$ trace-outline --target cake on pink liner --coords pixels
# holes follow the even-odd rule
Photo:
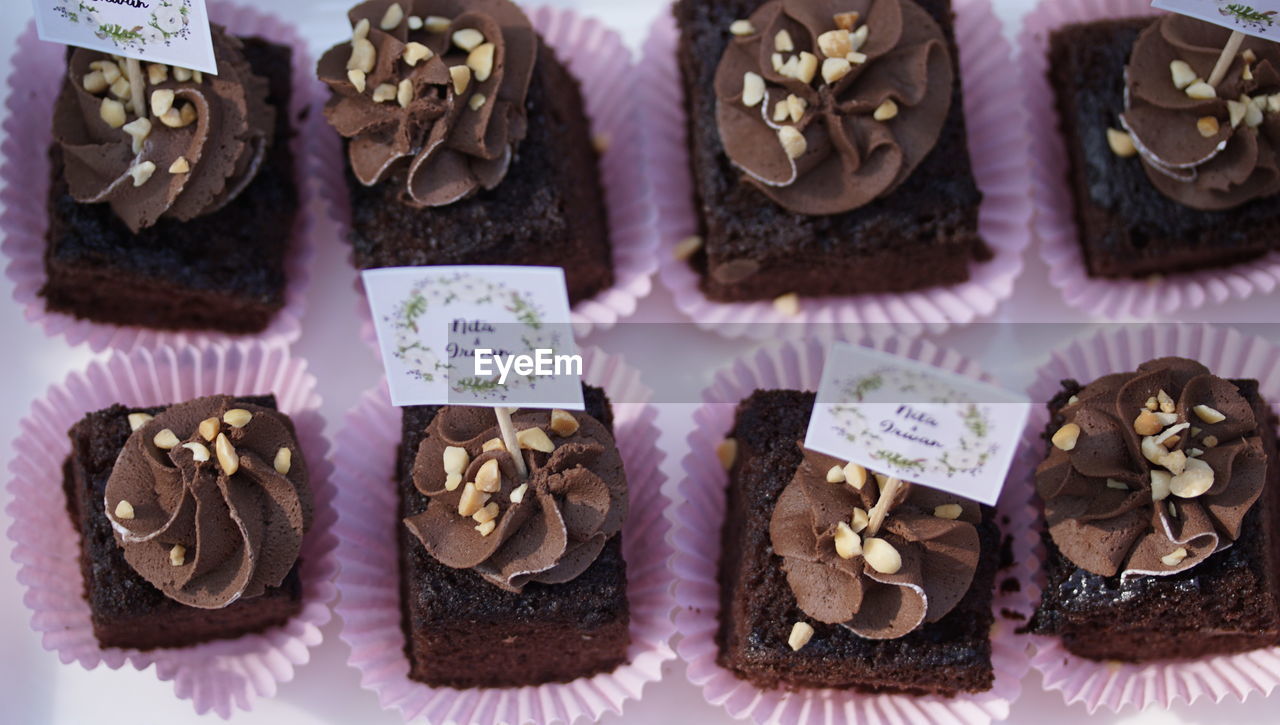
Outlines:
[[[855,337],[866,332],[868,325],[887,324],[902,334],[917,334],[922,330],[937,332],[991,315],[1002,301],[1008,298],[1022,269],[1022,253],[1027,244],[1031,209],[1026,193],[1027,179],[1025,123],[1019,108],[1008,101],[1015,89],[1006,69],[1012,51],[987,0],[958,0],[954,3],[956,40],[959,50],[968,141],[974,174],[984,198],[980,210],[979,231],[995,255],[990,261],[971,263],[969,282],[897,294],[869,294],[850,297],[800,298],[800,312],[793,316],[780,313],[770,301],[723,303],[709,301],[699,289],[699,276],[687,263],[674,257],[676,244],[700,231],[694,203],[680,75],[675,53],[679,34],[670,11],[664,11],[650,29],[639,70],[644,80],[640,91],[644,96],[646,164],[658,212],[659,276],[675,297],[676,306],[699,325],[730,337],[800,337],[824,325],[834,325],[838,336]]]
[[[676,626],[681,638],[676,651],[687,664],[689,681],[701,688],[708,702],[722,706],[734,718],[788,725],[832,725],[837,722],[942,721],[978,724],[1004,719],[1021,692],[1021,680],[1028,668],[1025,639],[1014,632],[1031,609],[1030,574],[1032,536],[1012,538],[1015,566],[997,574],[997,583],[1013,577],[1020,583],[1017,588],[998,586],[993,605],[996,625],[992,634],[992,661],[996,677],[991,691],[948,698],[881,694],[871,695],[831,689],[762,690],[717,664],[720,592],[717,574],[727,475],[713,451],[732,426],[735,406],[757,389],[817,390],[821,376],[825,347],[818,341],[791,341],[747,355],[717,373],[694,416],[694,428],[687,438],[690,448],[682,462],[687,477],[676,486],[668,512],[675,551],[669,564],[676,577]],[[974,362],[923,340],[896,337],[865,345],[970,376],[984,377]],[[1003,534],[1029,530],[1033,515],[1027,491],[1011,486],[1003,494],[997,514]]]
[[[580,301],[571,310],[575,333],[580,338],[596,330],[603,330],[634,314],[637,305],[652,289],[652,276],[657,268],[657,237],[652,225],[656,215],[647,178],[641,171],[644,161],[640,138],[639,101],[634,90],[632,55],[618,33],[595,19],[567,9],[544,6],[522,7],[537,31],[580,83],[584,105],[600,155],[599,168],[607,208],[614,276],[613,285],[590,299]],[[351,213],[342,164],[323,169],[321,183],[343,199],[330,207],[331,218],[340,226],[342,239],[349,236]],[[354,285],[361,298],[357,309],[362,320],[361,337],[373,347],[377,344],[361,281],[357,274]],[[327,127],[323,133],[336,143],[336,134]]]
[[[250,710],[257,697],[273,697],[280,683],[291,680],[296,668],[309,662],[311,649],[322,642],[321,627],[330,620],[336,568],[332,485],[316,384],[304,361],[290,357],[285,347],[243,342],[114,353],[50,388],[21,423],[10,467],[8,529],[34,630],[41,633],[43,646],[65,663],[77,662],[87,670],[102,664],[114,670],[127,664],[140,671],[152,667],[160,680],[173,681],[176,696],[191,701],[197,713],[215,712],[226,719],[235,709]],[[249,395],[274,392],[280,411],[292,418],[309,467],[314,503],[314,522],[301,547],[302,609],[285,624],[262,632],[178,649],[132,650],[100,647],[94,634],[81,574],[79,538],[67,513],[62,467],[71,445],[66,431],[87,413],[119,403],[137,406],[165,404],[213,394]]]
[[[43,257],[46,246],[50,129],[48,110],[52,108],[65,66],[63,46],[38,40],[33,22],[20,36],[14,50],[3,151],[4,212],[0,219],[5,238],[2,247],[8,259],[6,274],[14,283],[14,300],[24,308],[24,317],[42,327],[48,335],[64,335],[70,344],[84,343],[96,351],[108,348],[125,350],[166,345],[200,344],[246,337],[211,331],[173,331],[99,323],[47,310],[39,292],[46,279]],[[289,111],[296,132],[292,142],[299,203],[286,270],[285,304],[258,338],[293,342],[300,336],[310,264],[315,244],[325,228],[307,208],[318,198],[332,206],[333,196],[315,188],[310,180],[321,168],[336,163],[335,149],[323,147],[315,113],[306,113],[312,104],[315,90],[306,44],[291,27],[266,12],[225,2],[209,3],[211,20],[226,26],[232,34],[259,36],[289,46],[293,53],[292,76],[293,96]]]
[[[1045,448],[1041,434],[1048,422],[1048,410],[1042,405],[1061,390],[1060,381],[1069,378],[1087,382],[1109,373],[1133,370],[1146,361],[1167,356],[1179,356],[1199,361],[1220,377],[1258,379],[1261,394],[1271,402],[1272,409],[1280,412],[1280,348],[1269,342],[1220,325],[1125,325],[1070,342],[1052,353],[1049,361],[1040,367],[1028,392],[1034,404],[1022,443],[1024,458],[1030,458],[1019,484],[1033,491],[1032,476]],[[1194,660],[1131,664],[1088,660],[1068,652],[1057,638],[1034,636],[1031,666],[1041,674],[1045,688],[1060,692],[1067,704],[1080,703],[1091,713],[1103,707],[1117,713],[1128,706],[1141,710],[1150,706],[1169,707],[1179,702],[1191,704],[1203,697],[1219,702],[1230,696],[1242,701],[1255,692],[1267,696],[1280,682],[1280,648],[1268,648],[1227,656],[1217,656]],[[1034,530],[1044,525],[1037,512]],[[1036,548],[1039,559],[1045,555],[1042,547]]]
[[[571,723],[579,718],[597,719],[606,712],[620,713],[627,701],[639,698],[645,685],[660,680],[662,664],[675,656],[668,643],[671,636],[667,531],[660,490],[665,479],[659,469],[663,454],[657,450],[656,410],[646,402],[651,393],[621,358],[587,347],[582,349],[585,383],[603,388],[612,402],[616,440],[626,468],[632,506],[624,527],[623,551],[627,562],[627,587],[631,613],[628,661],[613,671],[567,683],[504,689],[470,689],[434,688],[409,679],[397,572],[400,562],[396,539],[398,496],[394,482],[396,450],[401,440],[401,412],[390,404],[385,383],[368,391],[347,415],[334,458],[340,516],[336,528],[342,600],[338,608],[344,625],[340,636],[353,650],[348,662],[361,672],[361,685],[375,692],[383,708],[398,710],[407,721],[474,723],[505,722]]]
[[[1059,127],[1054,94],[1047,75],[1049,34],[1064,25],[1107,19],[1146,16],[1157,13],[1147,0],[1055,0],[1041,2],[1027,15],[1019,40],[1019,58],[1026,109],[1031,131],[1031,191],[1035,209],[1033,229],[1053,285],[1061,291],[1066,304],[1100,318],[1127,320],[1176,315],[1179,311],[1270,293],[1280,286],[1280,253],[1273,252],[1258,259],[1226,267],[1163,276],[1159,279],[1112,279],[1089,277],[1083,258],[1068,179],[1069,162]]]

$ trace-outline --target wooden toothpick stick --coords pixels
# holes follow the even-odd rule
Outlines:
[[[521,479],[527,478],[528,473],[517,438],[513,422],[511,417],[512,409],[505,407],[496,407],[494,411],[497,418],[504,444],[513,459]]]
[[[879,497],[869,514],[869,520],[867,528],[867,536],[875,536],[878,532],[886,517],[889,509],[904,483],[896,477],[889,477],[880,489]]]
[[[1209,85],[1216,87],[1224,78],[1243,42],[1245,35],[1239,31],[1233,31],[1225,45],[1207,81]]]
[[[141,67],[140,61],[134,58],[125,58],[125,68],[130,87],[130,100],[133,106],[134,113],[140,118],[147,118],[149,114],[149,108],[145,96],[145,79]]]

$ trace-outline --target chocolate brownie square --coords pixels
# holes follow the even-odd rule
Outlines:
[[[794,621],[812,621],[801,612],[770,541],[769,525],[777,498],[791,480],[803,457],[797,442],[804,439],[815,398],[812,392],[772,390],[757,391],[739,404],[731,436],[738,441],[738,453],[730,471],[719,574],[721,602],[718,663],[761,688],[789,687],[850,688],[860,691],[949,696],[991,689],[994,677],[989,634],[994,620],[992,609],[993,590],[1000,557],[1000,539],[992,508],[984,506],[979,532],[982,554],[969,591],[949,614],[898,639],[863,639],[843,626],[812,622],[815,632],[810,642],[796,652],[787,643]]]
[[[41,291],[49,310],[99,322],[162,329],[214,330],[235,334],[262,332],[285,303],[286,257],[290,250],[298,201],[290,139],[293,134],[290,118],[292,49],[257,38],[241,38],[251,68],[269,81],[268,102],[277,110],[275,139],[254,180],[234,200],[216,212],[184,222],[166,218],[134,235],[106,204],[82,204],[72,199],[62,175],[61,151],[55,143],[50,152],[51,180],[48,204],[49,225],[45,261],[47,279]]]
[[[593,564],[577,578],[561,584],[528,583],[519,594],[500,589],[472,571],[449,568],[435,559],[400,520],[425,510],[429,500],[415,488],[411,473],[417,450],[439,406],[411,406],[403,408],[402,437],[396,468],[401,511],[396,523],[399,550],[402,618],[411,678],[436,687],[514,687],[568,681],[613,669],[626,661],[630,620],[626,589],[626,564],[622,556],[621,533],[611,539]],[[611,407],[602,390],[584,385],[586,412],[613,432]]]
[[[1076,223],[1088,273],[1095,277],[1130,277],[1189,271],[1240,263],[1280,247],[1275,230],[1280,223],[1280,196],[1260,198],[1228,211],[1204,211],[1185,206],[1163,195],[1149,180],[1139,157],[1121,158],[1111,151],[1106,136],[1107,128],[1119,128],[1119,116],[1125,109],[1125,69],[1135,40],[1151,18],[1109,20],[1065,26],[1051,34],[1049,52],[1050,81],[1055,91],[1061,128],[1068,153]]]
[[[959,283],[969,279],[969,263],[990,259],[992,254],[977,232],[981,195],[973,175],[968,149],[958,62],[951,109],[936,145],[907,180],[891,194],[852,211],[826,216],[809,216],[788,211],[745,182],[724,151],[716,121],[715,71],[731,37],[728,28],[736,19],[747,18],[763,0],[679,0],[674,10],[680,32],[678,60],[682,73],[692,174],[703,245],[690,261],[701,276],[702,291],[716,301],[762,300],[793,292],[812,297],[902,291]],[[916,0],[942,27],[956,59],[950,0]]]
[[[358,269],[405,266],[497,264],[564,267],[570,303],[590,298],[613,284],[612,255],[606,210],[589,120],[586,116],[578,82],[539,37],[538,54],[526,101],[528,133],[518,146],[506,176],[498,186],[447,206],[420,209],[401,202],[406,182],[407,167],[390,174],[386,180],[368,188],[358,181],[348,166],[347,176],[352,209],[354,260]]]
[[[146,581],[129,565],[115,539],[112,526],[104,510],[105,488],[118,456],[132,432],[127,416],[137,411],[156,415],[166,407],[134,408],[117,405],[89,414],[69,430],[73,450],[64,463],[64,485],[70,517],[81,538],[81,568],[95,636],[101,646],[143,650],[184,647],[216,639],[228,639],[282,625],[301,609],[302,589],[297,562],[281,584],[256,597],[240,600],[220,609],[205,609],[179,604]],[[244,402],[275,409],[275,396],[243,397]]]
[[[1044,571],[1046,580],[1039,606],[1028,626],[1030,632],[1060,637],[1067,650],[1080,656],[1100,660],[1140,661],[1199,657],[1245,651],[1280,644],[1280,481],[1280,467],[1277,463],[1276,418],[1260,395],[1257,380],[1232,380],[1241,394],[1253,407],[1267,456],[1267,481],[1261,497],[1245,517],[1239,537],[1232,546],[1216,553],[1195,567],[1173,575],[1138,577],[1123,581],[1120,576],[1104,577],[1078,568],[1060,552],[1047,531],[1041,532],[1046,554]],[[1082,387],[1075,380],[1066,380],[1060,393],[1047,405],[1052,415],[1044,436],[1047,449],[1051,435],[1066,422],[1059,412]]]

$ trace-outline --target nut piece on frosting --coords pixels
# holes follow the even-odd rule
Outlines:
[[[807,645],[815,632],[814,628],[806,622],[802,621],[798,621],[794,623],[788,638],[788,644],[793,651],[797,651]]]
[[[573,414],[568,411],[560,409],[552,409],[551,416],[550,428],[557,435],[561,437],[567,437],[572,435],[578,430],[580,426]]]

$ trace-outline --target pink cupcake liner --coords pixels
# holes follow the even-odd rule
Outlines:
[[[632,641],[626,663],[613,671],[563,684],[501,689],[470,689],[434,688],[409,679],[397,576],[398,556],[396,537],[398,496],[394,484],[395,457],[401,436],[401,413],[390,404],[385,382],[366,392],[347,416],[334,456],[340,517],[334,529],[338,537],[339,585],[344,595],[337,608],[343,623],[341,637],[352,649],[349,663],[361,672],[361,686],[376,693],[382,708],[398,710],[405,719],[436,723],[570,723],[581,717],[596,720],[607,712],[620,713],[626,701],[639,698],[645,685],[660,680],[663,663],[675,657],[668,643],[674,627],[669,621],[671,576],[664,563],[671,550],[666,541],[665,500],[659,491],[666,479],[658,468],[664,456],[657,448],[656,410],[646,402],[652,394],[621,358],[587,346],[582,349],[585,383],[603,387],[613,402],[616,437],[626,468],[632,502],[622,541],[627,562]]]
[[[295,668],[306,663],[323,638],[320,629],[330,618],[329,602],[335,597],[336,541],[329,530],[336,518],[332,506],[334,496],[315,380],[302,360],[291,358],[284,347],[254,341],[116,352],[48,389],[20,424],[10,465],[8,537],[14,542],[12,558],[19,564],[18,580],[25,588],[24,603],[32,612],[31,627],[41,634],[44,648],[56,652],[64,664],[75,662],[90,670],[101,664],[115,670],[127,664],[141,671],[153,666],[158,679],[174,682],[175,695],[191,701],[197,713],[215,712],[225,718],[235,709],[250,710],[256,697],[273,697],[279,683],[291,681]],[[315,502],[315,519],[301,551],[302,610],[284,625],[264,632],[180,649],[143,651],[101,647],[94,636],[80,568],[80,539],[67,513],[61,466],[72,448],[66,431],[86,414],[119,403],[138,406],[166,404],[218,393],[238,395],[275,393],[280,410],[292,418],[309,465]]]
[[[1280,683],[1280,648],[1269,648],[1228,656],[1218,656],[1189,661],[1171,661],[1136,664],[1088,660],[1069,653],[1057,638],[1034,635],[1031,666],[1041,673],[1045,689],[1059,691],[1067,704],[1083,703],[1090,714],[1102,707],[1117,712],[1129,705],[1140,710],[1152,705],[1167,708],[1178,702],[1190,704],[1203,697],[1219,702],[1231,695],[1242,702],[1253,692],[1265,697]],[[1224,326],[1167,324],[1118,326],[1072,342],[1053,352],[1049,361],[1039,368],[1028,393],[1034,403],[1049,401],[1060,389],[1060,380],[1071,378],[1085,383],[1109,373],[1135,370],[1143,362],[1163,356],[1180,356],[1196,359],[1221,377],[1258,379],[1262,395],[1272,402],[1273,409],[1280,413],[1280,346]],[[1021,444],[1025,457],[1018,488],[1034,496],[1033,474],[1044,445],[1040,436],[1048,422],[1048,410],[1042,405],[1034,406]],[[1042,545],[1035,546],[1037,582],[1044,554]],[[1038,531],[1043,525],[1038,504],[1032,529]]]
[[[846,722],[943,722],[979,725],[1008,717],[1011,704],[1018,698],[1028,665],[1025,639],[1014,632],[1031,610],[1031,594],[1024,585],[1011,592],[998,585],[993,605],[997,618],[992,634],[993,690],[951,698],[861,693],[836,689],[762,690],[717,664],[720,594],[717,573],[725,508],[726,473],[712,451],[732,427],[735,406],[757,389],[817,390],[826,349],[821,341],[790,341],[758,351],[719,371],[703,395],[703,404],[696,410],[683,465],[687,477],[677,485],[668,516],[673,526],[671,541],[675,550],[669,564],[676,577],[676,629],[681,636],[676,652],[686,661],[689,681],[701,688],[708,702],[722,706],[732,717],[780,725],[834,725]],[[998,507],[1000,527],[1013,538],[1014,567],[1000,572],[997,583],[1011,577],[1029,581],[1033,536],[1016,536],[1016,532],[1029,530],[1034,519],[1026,488],[1007,487]],[[862,344],[976,378],[988,379],[972,361],[921,339],[895,337]]]
[[[979,230],[996,256],[990,262],[970,264],[971,279],[965,283],[898,294],[870,294],[831,298],[802,298],[799,315],[789,316],[777,311],[771,301],[724,303],[708,300],[699,288],[699,277],[687,263],[674,257],[677,242],[700,231],[689,165],[682,87],[675,55],[679,34],[673,17],[666,10],[655,22],[645,43],[640,68],[647,151],[647,171],[657,207],[660,245],[659,276],[675,297],[676,306],[699,325],[729,337],[747,336],[758,339],[809,336],[819,327],[834,326],[836,337],[852,338],[866,333],[868,325],[887,324],[901,334],[917,334],[922,330],[937,332],[990,315],[1010,294],[1023,266],[1022,254],[1029,241],[1030,203],[1028,196],[1027,142],[1022,108],[1009,100],[1017,89],[1007,70],[1012,52],[988,0],[955,0],[955,32],[959,49],[969,147],[974,174],[984,197],[980,210]]]
[[[1085,266],[1072,202],[1074,191],[1068,182],[1069,160],[1060,130],[1054,92],[1047,79],[1049,32],[1068,24],[1156,14],[1148,0],[1043,0],[1028,14],[1019,39],[1023,92],[1031,129],[1031,191],[1035,209],[1033,229],[1039,240],[1040,254],[1049,269],[1051,283],[1060,290],[1067,305],[1106,319],[1147,319],[1158,316],[1175,316],[1177,312],[1273,292],[1280,284],[1280,251],[1255,260],[1227,267],[1141,279],[1111,279],[1090,277]]]
[[[92,350],[151,348],[233,340],[253,337],[293,343],[300,335],[310,263],[323,228],[308,208],[319,197],[310,180],[321,168],[334,165],[336,150],[322,141],[325,134],[318,133],[316,114],[307,112],[313,102],[315,84],[313,65],[304,42],[290,26],[264,11],[213,0],[208,5],[211,20],[227,26],[233,34],[256,35],[291,47],[293,54],[291,115],[296,133],[291,141],[299,196],[299,209],[293,232],[293,245],[286,263],[287,285],[284,305],[264,331],[254,336],[235,336],[213,331],[172,331],[99,323],[48,310],[38,293],[46,279],[44,260],[48,222],[46,207],[49,173],[48,149],[52,142],[50,114],[65,71],[64,46],[38,40],[33,20],[18,39],[12,58],[7,108],[0,174],[4,187],[0,195],[5,207],[0,219],[4,240],[0,247],[9,259],[6,274],[14,282],[14,298],[24,309],[24,316],[51,336],[64,336],[70,344],[87,343]],[[326,202],[333,203],[332,193],[323,189]]]
[[[607,330],[619,321],[634,314],[639,301],[652,290],[652,276],[657,268],[657,238],[652,227],[656,216],[647,177],[641,171],[644,161],[640,137],[638,100],[634,88],[632,53],[618,33],[595,19],[567,9],[542,6],[532,8],[522,5],[536,30],[580,83],[586,114],[591,124],[593,140],[601,150],[599,170],[607,208],[615,280],[612,286],[589,299],[578,302],[571,311],[575,334],[580,338],[598,330]],[[357,274],[355,285],[360,297],[361,338],[376,348],[376,337],[362,284]],[[331,207],[331,216],[349,237],[351,213],[349,201]],[[325,185],[339,187],[344,198],[347,194],[343,166],[325,169]],[[330,128],[324,135],[337,138]]]

